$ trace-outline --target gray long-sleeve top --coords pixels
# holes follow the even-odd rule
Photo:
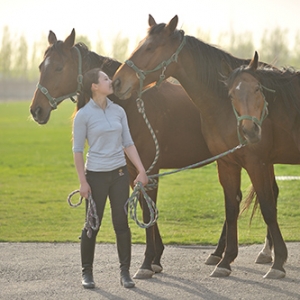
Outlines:
[[[87,170],[97,172],[110,171],[123,166],[126,164],[125,154],[123,148],[126,148],[134,144],[129,130],[126,113],[122,107],[114,103],[107,98],[107,106],[104,110],[91,99],[87,104],[76,113],[73,123],[73,152],[84,152],[85,142],[87,140],[89,148],[87,153],[85,166]]]

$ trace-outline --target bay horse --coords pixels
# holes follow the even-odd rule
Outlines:
[[[231,102],[220,75],[224,60],[233,68],[246,64],[244,60],[237,58],[222,50],[205,43],[192,36],[188,36],[181,30],[177,30],[178,18],[177,14],[168,24],[163,23],[157,24],[153,17],[149,15],[149,27],[147,36],[142,40],[126,62],[118,69],[113,78],[114,93],[123,100],[130,97],[133,92],[154,82],[159,83],[166,78],[172,76],[180,82],[200,111],[202,132],[212,156],[221,153],[239,144],[237,129],[237,120],[232,108]],[[296,164],[300,159],[299,152],[290,135],[283,134],[282,129],[275,124],[267,117],[262,125],[262,138],[258,143],[249,144],[235,152],[217,160],[219,180],[224,192],[225,204],[225,223],[223,227],[222,236],[227,241],[224,255],[215,268],[211,275],[220,277],[229,276],[231,272],[231,262],[237,257],[238,251],[237,222],[240,201],[239,196],[241,181],[241,169],[243,168],[247,171],[257,195],[264,220],[268,227],[268,231],[271,235],[274,249],[274,261],[269,271],[265,274],[263,278],[284,278],[286,273],[283,266],[287,258],[287,249],[277,221],[276,200],[278,193],[276,186],[273,164],[278,163]],[[288,154],[285,148],[287,144],[291,145]]]
[[[248,114],[249,118],[241,120],[240,125],[245,138],[261,140],[261,131],[255,130],[264,116],[267,108],[268,112],[268,117],[285,131],[285,134],[291,135],[296,146],[300,150],[300,91],[300,72],[290,68],[279,69],[268,66],[258,66],[258,54],[256,51],[249,65],[244,65],[232,70],[227,64],[227,72],[222,74],[227,77],[224,82],[228,89],[234,110],[241,116]],[[288,148],[290,145],[284,145]]]
[[[146,115],[156,135],[160,149],[159,157],[153,168],[147,175],[158,174],[160,169],[171,169],[185,167],[211,157],[210,153],[202,134],[200,118],[197,108],[181,86],[166,82],[158,88],[154,87],[145,92],[143,96]],[[80,90],[80,82],[84,73],[92,68],[101,67],[111,78],[121,63],[113,59],[99,55],[91,51],[84,45],[80,43],[74,45],[75,37],[75,30],[73,29],[70,35],[63,41],[57,40],[56,36],[51,30],[48,36],[49,45],[45,52],[43,60],[40,65],[40,77],[38,87],[35,92],[30,107],[30,111],[33,119],[40,124],[46,124],[49,120],[51,112],[65,99],[72,97]],[[156,149],[153,139],[145,122],[136,105],[137,96],[133,95],[126,101],[122,101],[114,95],[109,95],[110,99],[124,108],[127,115],[131,134],[146,170],[147,170],[153,161],[156,154]],[[155,272],[162,272],[161,258],[164,247],[157,223],[146,229],[146,247],[144,261],[134,277],[139,278],[150,278]],[[144,200],[140,201],[143,212],[143,219],[147,224],[150,219],[150,213]],[[137,174],[136,170],[128,159],[128,165],[130,176],[130,183],[132,187]],[[149,196],[156,204],[158,188],[148,191]]]

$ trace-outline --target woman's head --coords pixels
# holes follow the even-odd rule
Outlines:
[[[86,72],[83,77],[83,83],[82,90],[78,96],[77,106],[77,110],[78,110],[84,106],[92,97],[92,83],[97,84],[99,80],[99,74],[101,71],[101,69],[99,68],[95,68]]]
[[[94,97],[97,93],[105,96],[113,93],[111,82],[111,79],[103,72],[101,68],[95,68],[86,72],[83,77],[83,83],[82,92],[79,94],[77,104],[77,109],[75,110],[78,110],[84,106],[90,99]]]

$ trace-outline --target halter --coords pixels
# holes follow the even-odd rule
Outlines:
[[[57,109],[57,105],[63,101],[64,100],[70,98],[75,104],[76,102],[76,100],[72,97],[77,96],[77,95],[81,90],[83,77],[82,72],[82,59],[81,54],[79,50],[75,45],[74,47],[78,53],[78,72],[77,81],[78,83],[76,91],[66,95],[56,98],[52,97],[48,91],[46,87],[42,86],[39,82],[37,85],[37,88],[46,96],[49,101],[50,105],[53,109]]]
[[[184,31],[180,30],[183,36],[182,42],[181,43],[173,55],[167,60],[161,62],[158,66],[151,70],[147,70],[145,71],[140,69],[130,60],[126,60],[125,63],[135,71],[140,83],[139,91],[138,95],[139,99],[141,96],[147,89],[143,91],[143,84],[145,79],[147,75],[153,72],[155,72],[161,69],[162,69],[162,71],[159,77],[159,79],[156,83],[156,86],[159,86],[165,79],[165,72],[167,68],[167,66],[171,64],[173,62],[177,62],[179,53],[183,48],[186,42],[186,38],[184,35]]]
[[[261,126],[263,122],[266,118],[268,115],[268,104],[265,98],[265,96],[263,92],[261,91],[264,89],[270,92],[276,93],[275,92],[275,90],[270,89],[260,84],[260,91],[262,95],[264,100],[264,104],[260,120],[255,117],[249,115],[245,115],[239,116],[239,115],[233,104],[232,103],[233,110],[237,120],[237,130],[238,138],[241,144],[245,144],[247,143],[246,139],[243,139],[240,133],[239,127],[242,120],[248,120],[252,121],[256,124],[260,126]]]

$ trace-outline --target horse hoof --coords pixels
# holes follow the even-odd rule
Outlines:
[[[221,258],[217,256],[210,254],[208,258],[206,259],[205,264],[208,265],[216,265],[220,262]]]
[[[134,274],[133,279],[148,279],[152,278],[152,277],[154,273],[153,271],[146,269],[140,269]]]
[[[227,277],[231,274],[231,270],[225,268],[217,267],[216,267],[212,273],[211,272],[210,277]]]
[[[264,253],[262,252],[260,252],[255,261],[255,263],[260,264],[264,264],[273,262],[272,261],[272,256]]]
[[[285,272],[280,270],[274,269],[271,268],[263,277],[263,278],[272,279],[280,279],[285,277],[286,275],[286,273]]]
[[[164,268],[160,265],[154,264],[151,265],[153,271],[156,273],[161,273],[163,269]]]

